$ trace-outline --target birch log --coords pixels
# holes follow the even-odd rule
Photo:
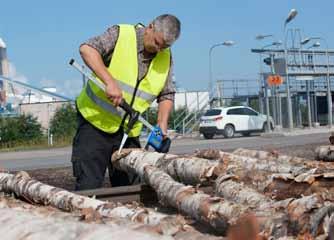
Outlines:
[[[270,166],[256,166],[257,160],[252,158],[246,157],[239,158],[232,154],[219,152],[224,164],[224,170],[228,173],[240,174],[237,176],[221,175],[216,181],[215,189],[217,194],[229,200],[242,204],[249,204],[258,215],[262,211],[267,211],[274,215],[278,211],[287,213],[289,222],[292,227],[288,229],[294,234],[300,234],[304,236],[309,235],[311,231],[311,217],[314,210],[319,208],[324,204],[324,200],[332,200],[331,191],[333,184],[329,183],[334,174],[331,172],[320,174],[316,174],[318,169],[287,167],[282,169],[289,169],[295,174],[270,174],[271,170]],[[274,196],[266,196],[245,185],[238,176],[242,175],[242,180],[246,180],[245,173],[245,169],[253,170],[253,175],[259,174],[258,169],[266,173],[265,179],[268,179],[280,176],[289,176],[299,183],[314,184],[312,189],[306,197],[294,199],[289,195],[289,191],[296,191],[293,186],[289,188],[287,183],[286,188],[279,191],[275,188],[267,189],[268,193],[275,193],[279,192],[286,195],[281,199],[287,199],[280,202],[276,202],[271,199]],[[293,197],[298,197],[302,194],[294,194]],[[316,192],[321,195],[311,195]],[[201,152],[202,156],[205,155],[205,152]],[[208,152],[212,155],[212,149]],[[302,173],[295,177],[296,173]],[[254,177],[248,177],[248,179],[254,179]],[[244,164],[248,162],[253,164]],[[252,170],[247,172],[251,174]],[[256,169],[255,174],[253,169]],[[303,190],[306,190],[304,186]],[[323,189],[327,187],[329,189]]]
[[[227,200],[235,202],[239,204],[247,205],[253,209],[259,208],[261,204],[262,205],[269,205],[273,202],[270,198],[260,193],[254,189],[247,186],[243,183],[238,181],[238,177],[234,175],[222,175],[216,180],[214,190],[216,195],[222,197]]]
[[[232,153],[241,156],[257,158],[261,160],[269,160],[274,161],[280,163],[288,163],[292,165],[296,165],[303,166],[309,168],[318,168],[324,170],[328,169],[330,170],[334,170],[334,163],[330,162],[322,162],[311,160],[312,159],[303,158],[281,154],[277,152],[271,152],[255,150],[251,150],[247,149],[239,148]],[[319,152],[321,148],[321,147],[315,150],[317,155],[318,150]],[[322,155],[326,155],[327,150],[326,149],[325,153],[321,154]],[[327,146],[323,146],[325,150]],[[330,148],[334,150],[333,146]],[[318,160],[321,160],[321,156],[320,159]]]
[[[156,230],[164,234],[173,234],[182,229],[186,221],[180,216],[171,216],[153,211],[137,206],[132,207],[130,206],[118,206],[114,203],[110,203],[74,194],[65,190],[47,185],[35,180],[31,179],[28,174],[24,172],[21,172],[15,175],[0,173],[0,184],[4,192],[14,193],[19,196],[32,202],[45,205],[50,205],[65,211],[70,211],[91,208],[98,212],[102,217],[115,217],[126,218],[132,221],[138,222],[150,225],[156,226]]]
[[[91,240],[95,239],[106,240],[112,239],[119,240],[127,239],[130,235],[132,239],[140,240],[153,239],[174,239],[168,236],[162,236],[152,233],[151,234],[133,230],[128,228],[115,225],[108,225],[90,224],[73,221],[66,219],[50,217],[51,216],[45,217],[31,213],[18,211],[11,209],[0,209],[0,235],[2,240],[22,239],[33,240],[45,240],[43,239],[55,240],[64,239],[69,240],[73,239]]]
[[[159,198],[162,203],[176,208],[195,219],[199,221],[205,222],[224,235],[230,225],[234,225],[244,215],[250,211],[249,206],[239,204],[217,197],[213,197],[198,191],[193,186],[187,186],[174,180],[166,173],[151,165],[141,158],[132,157],[130,162],[128,157],[122,158],[114,156],[113,157],[113,163],[115,167],[123,170],[127,169],[128,170],[134,171],[148,184],[155,189]],[[261,212],[256,214],[256,216],[261,219],[262,230],[270,235],[283,236],[286,232],[286,224],[283,224],[284,218],[281,213],[273,214],[265,212]]]
[[[264,189],[264,193],[271,198],[278,200],[282,200],[288,198],[294,198],[298,197],[302,195],[306,196],[311,195],[315,193],[321,193],[323,200],[334,201],[334,171],[320,174],[315,173],[312,170],[296,176],[292,174],[273,174],[270,181],[268,181],[267,185]]]
[[[297,164],[303,163],[308,161],[311,159],[307,159],[294,156],[285,155],[281,154],[276,151],[270,151],[272,152],[267,151],[255,150],[246,149],[242,148],[239,148],[232,152],[232,153],[237,155],[261,159],[272,160],[281,163],[288,163],[286,162]]]
[[[334,162],[334,147],[333,145],[329,145],[327,146],[321,146],[317,147],[315,151],[316,155],[316,159],[319,161],[323,161]]]
[[[118,163],[119,167],[128,172],[134,171],[134,169],[140,170],[142,175],[143,169],[135,165],[139,162],[143,166],[146,164],[156,167],[170,175],[172,178],[185,184],[189,184],[193,185],[206,183],[209,182],[213,182],[222,172],[221,166],[218,161],[199,158],[193,156],[189,157],[169,154],[165,154],[154,152],[149,152],[137,149],[124,149],[121,154],[113,154],[113,161],[117,161],[117,159],[123,159]]]
[[[219,155],[219,159],[223,164],[225,166],[225,170],[232,167],[236,164],[239,168],[239,166],[246,170],[256,170],[269,172],[274,173],[297,173],[295,174],[301,173],[305,170],[305,166],[296,166],[291,164],[287,162],[278,163],[267,159],[263,159],[255,158],[247,156],[242,156],[221,151],[217,150],[217,155]],[[209,150],[202,150],[197,153],[197,156],[202,156],[204,157],[207,153],[211,156],[213,150],[207,149]]]
[[[217,158],[218,158],[221,164],[222,172],[233,175],[238,176],[239,180],[245,183],[248,183],[249,186],[256,188],[257,191],[262,192],[265,188],[270,182],[271,176],[274,173],[289,173],[294,172],[296,175],[305,171],[305,167],[293,166],[286,164],[278,164],[272,161],[257,159],[259,158],[246,157],[211,149],[207,149],[196,152],[197,155],[206,158],[208,154],[210,158],[213,154]]]

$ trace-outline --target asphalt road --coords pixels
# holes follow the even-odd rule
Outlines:
[[[236,137],[231,139],[217,138],[209,140],[205,140],[201,138],[188,138],[173,140],[172,147],[170,153],[180,154],[193,152],[197,149],[203,149],[212,148],[230,151],[240,147],[254,149],[278,148],[292,146],[298,146],[307,144],[322,143],[328,142],[329,133],[317,133],[315,134],[291,136],[270,137],[272,138],[258,136],[244,137]],[[70,166],[71,164],[70,160],[71,156],[71,147],[64,148],[57,148],[31,151],[13,152],[0,153],[0,168],[4,168],[10,170],[25,170]]]

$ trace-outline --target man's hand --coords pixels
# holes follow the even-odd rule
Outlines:
[[[161,145],[160,150],[159,148],[158,152],[163,153],[168,153],[171,145],[171,139],[167,137],[164,137],[164,138]]]
[[[107,96],[109,100],[111,100],[116,107],[121,103],[122,99],[122,92],[117,83],[115,80],[111,80],[107,82],[106,88],[105,93],[106,91],[106,96]]]
[[[106,96],[112,101],[114,105],[118,106],[120,103],[122,99],[122,93],[116,81],[110,73],[104,64],[101,56],[99,52],[91,46],[85,44],[80,47],[80,53],[84,61],[89,68],[105,83],[106,87]]]

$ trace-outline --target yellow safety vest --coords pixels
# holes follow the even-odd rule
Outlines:
[[[164,87],[170,68],[170,50],[166,49],[157,53],[150,65],[146,76],[140,81],[138,81],[138,59],[136,35],[135,27],[132,25],[119,25],[119,35],[108,70],[117,82],[122,91],[124,100],[129,104],[133,101],[132,107],[141,113],[145,111],[156,98]],[[99,89],[92,81],[88,81],[86,85],[81,92],[76,101],[78,109],[84,118],[97,128],[105,132],[114,133],[119,129],[125,112],[119,108],[115,108],[106,96],[105,92]],[[128,135],[132,138],[140,135],[142,124],[138,121]],[[126,128],[128,120],[127,118],[123,127]],[[100,82],[101,80],[95,76]]]

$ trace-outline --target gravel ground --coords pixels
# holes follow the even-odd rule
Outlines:
[[[44,183],[54,186],[66,189],[71,191],[74,190],[74,186],[75,180],[72,174],[72,167],[67,167],[65,168],[42,169],[36,170],[31,170],[27,171],[30,176]],[[311,144],[300,146],[293,146],[278,148],[263,148],[260,150],[272,151],[270,150],[275,150],[282,154],[301,157],[309,159],[315,159],[315,148],[320,145],[325,145],[329,143],[318,143],[316,144]],[[108,177],[105,177],[104,187],[111,187]]]

